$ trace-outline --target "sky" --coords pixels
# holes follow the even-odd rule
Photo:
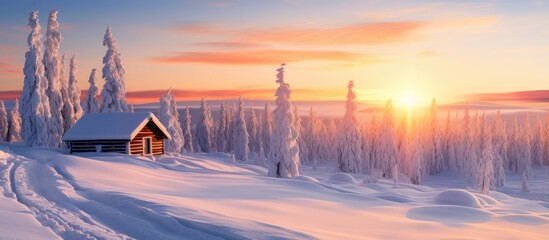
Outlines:
[[[391,97],[396,104],[429,104],[433,97],[442,104],[465,101],[518,102],[543,106],[549,99],[548,82],[549,70],[549,3],[545,1],[393,1],[371,0],[356,1],[306,0],[228,0],[224,1],[178,0],[142,1],[117,0],[75,1],[3,0],[0,10],[0,99],[15,98],[22,89],[24,54],[27,50],[26,39],[30,31],[27,22],[29,12],[38,9],[43,31],[46,26],[48,13],[52,10],[59,10],[58,19],[64,39],[60,50],[68,56],[76,55],[78,60],[78,77],[81,89],[88,89],[88,77],[92,68],[101,69],[106,49],[102,44],[105,29],[110,26],[117,41],[126,71],[126,86],[132,102],[156,102],[161,93],[169,88],[176,89],[178,100],[245,98],[254,99],[274,99],[276,69],[282,63],[286,63],[286,79],[293,90],[293,100],[345,100],[347,82],[354,79],[359,101],[379,105]]]

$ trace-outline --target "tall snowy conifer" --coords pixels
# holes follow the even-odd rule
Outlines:
[[[250,151],[249,148],[249,135],[247,130],[244,109],[243,102],[241,97],[239,97],[238,104],[238,109],[235,118],[233,144],[234,142],[234,152],[236,159],[244,161],[248,160],[248,156]]]
[[[175,99],[172,93],[170,88],[167,93],[160,98],[160,108],[158,111],[158,117],[161,122],[165,127],[168,132],[171,136],[171,139],[165,141],[165,147],[166,151],[170,152],[174,152],[178,153],[183,151],[184,139],[182,130],[179,119],[179,115]]]
[[[493,168],[494,164],[494,154],[492,146],[490,129],[486,125],[486,121],[483,116],[481,125],[481,129],[483,129],[481,137],[482,153],[481,157],[479,160],[477,180],[478,187],[482,194],[488,194],[489,190],[493,189],[493,185],[495,185],[494,170]]]
[[[11,142],[19,142],[22,140],[21,137],[21,120],[19,112],[19,101],[17,100],[16,99],[14,107],[12,108],[10,112],[9,129],[8,141]]]
[[[297,143],[298,133],[293,124],[294,122],[294,117],[292,111],[292,105],[290,101],[291,90],[289,84],[285,83],[284,76],[284,68],[285,64],[282,64],[280,68],[277,69],[277,81],[280,85],[275,94],[276,98],[276,107],[273,113],[273,122],[274,128],[270,140],[270,148],[268,160],[268,175],[274,177],[289,178],[299,176],[299,148]]]
[[[220,107],[220,116],[218,120],[216,132],[216,141],[217,151],[220,152],[228,152],[228,144],[229,140],[228,131],[229,123],[228,110],[226,107],[225,103],[222,103]]]
[[[38,12],[34,11],[29,14],[29,22],[28,24],[31,28],[31,32],[28,37],[27,41],[29,49],[25,55],[24,76],[25,74],[23,89],[21,99],[21,105],[20,112],[22,120],[22,136],[27,146],[50,146],[50,137],[48,131],[51,115],[49,101],[46,91],[48,87],[48,81],[45,75],[44,65],[42,59],[42,47],[41,40],[42,36],[40,33],[41,28],[38,18]]]
[[[505,165],[507,161],[507,137],[505,129],[505,124],[501,118],[499,110],[498,111],[492,125],[493,126],[492,143],[494,155],[494,174],[495,182],[493,187],[499,187],[504,186],[505,182]]]
[[[261,128],[261,140],[263,145],[264,151],[267,157],[270,151],[270,140],[272,133],[273,128],[272,127],[272,116],[271,112],[269,108],[269,104],[267,103],[266,102],[264,109],[262,117]]]
[[[102,77],[106,80],[101,93],[101,102],[99,112],[128,112],[129,110],[126,101],[125,94],[126,96],[125,83],[125,70],[122,63],[116,40],[113,35],[110,27],[108,27],[104,36],[103,45],[107,47],[108,49],[103,59]]]
[[[536,117],[535,125],[533,131],[531,145],[532,156],[532,160],[533,164],[535,164],[541,166],[543,165],[543,132],[541,119],[538,117]]]
[[[385,177],[392,177],[393,168],[397,166],[398,162],[398,149],[395,132],[394,125],[393,109],[392,100],[388,100],[386,104],[385,109],[382,125],[381,131],[379,137],[379,146],[381,146],[380,156],[381,165],[381,169]]]
[[[77,56],[73,55],[70,60],[69,70],[68,93],[70,100],[72,104],[72,117],[75,123],[83,114],[83,112],[80,101],[81,91],[79,87],[79,82],[76,76],[78,70],[76,57]],[[68,128],[72,127],[72,123]]]
[[[209,153],[209,152],[213,151],[212,146],[211,138],[213,129],[213,124],[211,121],[211,113],[206,101],[202,99],[201,103],[199,119],[196,125],[196,132],[195,139],[197,146],[201,149],[197,149],[197,151]]]
[[[249,136],[249,149],[252,156],[257,157],[257,154],[259,154],[259,128],[257,119],[255,111],[252,106],[250,106],[249,117],[247,121],[246,120],[247,126],[247,128]]]
[[[183,135],[185,140],[184,145],[184,150],[187,152],[194,152],[194,141],[192,133],[192,125],[190,111],[188,107],[186,107],[185,110],[185,116],[183,124]]]
[[[354,87],[354,81],[351,80],[347,86],[348,88],[346,107],[346,111],[341,122],[341,130],[338,142],[337,143],[338,148],[337,151],[337,164],[338,170],[343,172],[358,173],[361,171],[361,162],[362,164],[361,151],[361,138],[359,126],[356,114],[357,105],[355,104],[356,94],[353,89]]]
[[[61,145],[61,138],[64,131],[64,123],[62,114],[63,104],[61,89],[61,72],[63,67],[62,60],[59,50],[60,44],[63,39],[59,31],[59,25],[57,21],[57,11],[54,10],[50,12],[48,20],[46,35],[44,58],[43,58],[45,69],[45,75],[48,81],[48,87],[45,93],[48,95],[51,113],[51,117],[48,128],[50,139],[49,146],[58,147]]]
[[[4,101],[0,100],[0,142],[3,142],[8,140],[8,129],[9,131],[8,116],[7,111],[5,106]]]
[[[67,131],[71,127],[73,126],[76,120],[74,119],[73,106],[71,99],[68,92],[68,82],[65,76],[65,54],[63,54],[61,58],[60,79],[60,90],[62,98],[62,108],[61,113],[63,120],[63,133]]]
[[[84,100],[83,109],[85,113],[95,113],[99,112],[99,103],[97,98],[98,94],[98,88],[96,85],[96,69],[92,69],[91,73],[90,74],[88,82],[90,83],[90,86],[87,92],[87,94]]]

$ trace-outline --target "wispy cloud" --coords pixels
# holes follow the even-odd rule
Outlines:
[[[374,62],[374,60],[364,55],[349,52],[339,51],[308,51],[286,50],[243,50],[241,51],[219,52],[184,52],[170,56],[158,57],[153,59],[153,62],[160,63],[201,63],[224,64],[277,64],[283,62],[321,61],[353,61]]]
[[[225,89],[203,90],[192,90],[172,89],[172,93],[178,101],[189,100],[199,100],[203,98],[210,100],[236,99],[240,96],[250,99],[263,100],[272,100],[274,96],[274,88],[272,89]],[[292,96],[294,100],[341,99],[345,92],[345,89],[340,89],[335,90],[327,89],[292,89]],[[167,89],[162,90],[130,91],[126,93],[126,100],[130,103],[139,103],[158,102],[160,97],[166,93]],[[12,100],[20,98],[21,94],[21,90],[14,90],[12,91],[0,91],[0,100]],[[88,91],[83,90],[81,94],[81,99],[84,99]]]
[[[545,102],[549,102],[549,90],[533,90],[531,91],[519,91],[515,92],[493,93],[488,93],[470,94],[466,96],[469,99],[475,101],[503,102],[529,102],[536,103]]]
[[[13,59],[6,57],[0,57],[0,73],[3,73],[1,74],[6,75],[13,76],[22,74],[22,66],[18,64],[15,64]]]

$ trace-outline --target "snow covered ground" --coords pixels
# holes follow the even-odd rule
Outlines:
[[[531,185],[532,193],[520,193],[520,178],[510,173],[506,186],[486,196],[469,189],[463,182],[447,173],[426,178],[423,185],[418,186],[402,183],[394,189],[392,182],[383,180],[376,183],[363,183],[361,175],[334,174],[328,165],[315,170],[304,166],[302,174],[306,176],[295,179],[278,179],[266,177],[264,168],[249,164],[231,164],[228,155],[215,153],[203,154],[168,155],[161,157],[133,157],[117,154],[91,154],[67,155],[61,150],[43,149],[4,144],[0,148],[0,239],[122,239],[126,238],[149,239],[435,239],[545,239],[549,225],[549,177],[546,169],[537,168]]]

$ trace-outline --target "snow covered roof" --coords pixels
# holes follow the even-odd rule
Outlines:
[[[133,113],[127,112],[111,112],[109,113],[98,113],[86,114],[75,123],[75,125],[66,132],[63,137],[63,141],[88,140],[132,140],[147,123],[152,120],[168,139],[172,138],[161,122],[157,119],[155,115],[149,112],[137,112]]]

